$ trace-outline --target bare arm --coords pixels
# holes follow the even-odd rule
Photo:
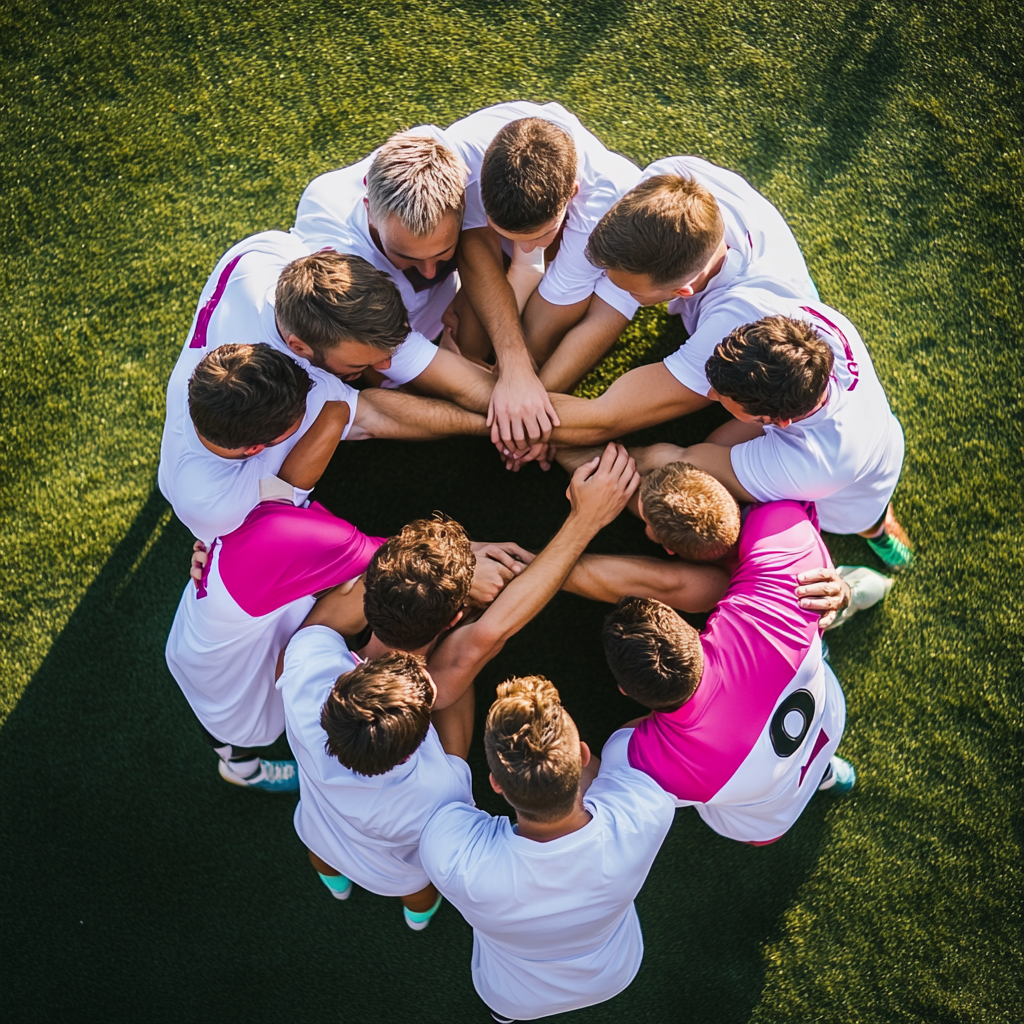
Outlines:
[[[463,231],[459,245],[459,271],[469,302],[492,340],[499,373],[490,401],[488,420],[494,442],[502,441],[506,446],[521,449],[529,437],[547,440],[558,418],[545,389],[538,379],[526,346],[514,292],[505,275],[500,238],[490,227]]]
[[[567,392],[574,388],[585,375],[606,354],[628,325],[629,320],[598,296],[592,295],[585,316],[564,335],[546,361],[537,360],[542,363],[540,379],[549,392]],[[526,319],[527,344],[535,354],[531,321]],[[538,292],[531,301],[543,301]]]
[[[276,476],[292,486],[306,491],[311,490],[319,480],[334,454],[350,415],[348,403],[339,401],[330,401],[325,403],[317,418],[288,454]]]
[[[570,330],[584,318],[591,300],[590,297],[572,304],[560,305],[552,303],[535,291],[530,297],[522,316],[523,328],[527,349],[538,367],[545,364]]]
[[[428,395],[446,399],[474,412],[485,415],[489,406],[491,394],[497,378],[490,372],[459,354],[446,349],[440,349],[425,370],[411,382],[416,389]]]
[[[381,438],[416,440],[430,440],[455,435],[487,436],[488,430],[483,416],[441,399],[427,398],[384,389],[367,389],[361,393],[349,439],[354,440]]]
[[[681,450],[680,459],[701,469],[718,479],[738,502],[749,503],[757,500],[742,486],[735,475],[731,463],[731,448],[704,442]]]
[[[709,611],[716,607],[729,584],[729,574],[721,567],[639,556],[583,555],[578,561],[567,579],[563,589],[592,600],[614,603],[626,596],[652,598],[681,611],[696,613]]]
[[[318,599],[302,624],[300,628],[312,625],[324,625],[344,636],[350,636],[359,632],[367,626],[363,610],[364,580],[360,577],[354,584],[346,583],[332,589]]]
[[[539,613],[561,587],[572,567],[593,536],[619,513],[640,481],[631,460],[621,446],[609,445],[597,466],[591,464],[581,467],[574,475],[569,488],[572,511],[556,536],[521,575],[511,581],[477,621],[455,631],[445,638],[429,658],[428,667],[438,689],[435,709],[444,708],[458,700],[479,672],[502,648],[507,640]]]

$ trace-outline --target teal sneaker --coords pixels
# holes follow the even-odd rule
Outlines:
[[[442,898],[440,893],[435,903],[429,910],[422,912],[414,912],[403,906],[403,914],[405,921],[409,928],[416,931],[420,931],[426,928],[434,914],[437,912],[442,902]]]
[[[353,889],[353,885],[352,881],[343,875],[328,876],[318,872],[318,876],[331,893],[334,898],[340,900],[347,900],[350,896]]]
[[[853,787],[856,780],[856,771],[848,761],[834,755],[830,760],[827,770],[818,788],[820,790],[831,790],[839,794],[847,794]]]
[[[234,785],[275,793],[290,793],[299,791],[299,783],[296,761],[290,760],[273,761],[261,759],[257,771],[246,777],[235,774],[224,760],[219,761],[219,773],[224,780]]]
[[[891,505],[887,510],[882,532],[878,537],[866,538],[869,546],[888,568],[894,571],[902,571],[912,564],[914,557],[909,538],[895,517]]]

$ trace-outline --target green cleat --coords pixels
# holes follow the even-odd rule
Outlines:
[[[870,547],[889,569],[900,572],[910,566],[914,559],[909,539],[902,527],[896,519],[891,504],[887,510],[881,534],[875,537],[866,538]]]

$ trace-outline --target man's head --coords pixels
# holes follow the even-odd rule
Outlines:
[[[345,379],[357,378],[367,367],[382,370],[389,368],[392,354],[409,334],[408,316],[398,290],[390,278],[359,257],[327,249],[295,260],[284,268],[276,288],[275,311],[279,328],[290,349],[315,365]]]
[[[712,561],[723,557],[738,540],[741,522],[739,509],[735,500],[718,480],[709,474],[685,462],[672,462],[655,470],[643,478],[640,488],[639,508],[651,539],[688,561]]]
[[[321,726],[327,734],[325,749],[343,765],[362,775],[373,776],[386,773],[412,755],[427,735],[436,688],[420,660],[402,652],[391,652],[381,657],[361,664],[351,671],[340,675],[321,711]]]
[[[307,395],[313,384],[308,373],[291,358],[265,344],[227,344],[210,351],[197,365],[189,381],[188,394],[189,411],[196,431],[209,444],[246,456],[258,454],[261,450],[284,440],[298,429],[305,413]]]
[[[365,203],[370,226],[376,233],[386,256],[400,270],[417,269],[428,281],[437,275],[438,265],[454,257],[464,212],[465,186],[468,170],[459,156],[433,136],[401,133],[388,140],[378,151],[367,174]]]
[[[703,670],[703,653],[698,633],[671,608],[660,602],[645,598],[627,597],[620,600],[615,608],[606,618],[603,630],[603,642],[608,664],[622,692],[652,710],[671,711],[680,708],[696,692]]]
[[[720,255],[724,244],[724,222],[716,201],[706,188],[693,179],[677,175],[658,175],[642,182],[620,199],[601,219],[589,238],[586,254],[591,263],[606,270],[613,283],[632,294],[642,305],[653,305],[679,296],[686,297],[698,290],[694,285]]]
[[[561,704],[557,689],[543,676],[510,679],[497,687],[497,698],[487,715],[484,743],[492,784],[508,801],[520,816],[543,822],[556,821],[572,812],[578,800],[581,774],[589,753],[581,744],[576,726]]]
[[[834,361],[831,349],[809,323],[781,316],[771,316],[738,328],[720,343],[705,364],[707,378],[713,389],[709,396],[717,400],[739,420],[784,426],[811,413],[824,400]]]
[[[376,551],[365,574],[364,610],[368,623],[379,640],[389,647],[405,651],[420,651],[457,620],[469,596],[476,560],[464,529],[455,521],[440,519],[420,519],[409,524]]]
[[[539,247],[545,248],[553,242],[561,226],[568,204],[578,190],[576,148],[571,136],[551,122],[541,118],[531,117],[510,122],[498,132],[486,150],[480,173],[481,198],[490,223],[502,235],[520,245],[527,252]]]

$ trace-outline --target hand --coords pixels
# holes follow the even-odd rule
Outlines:
[[[483,543],[477,542],[470,545],[476,556],[476,566],[469,596],[469,601],[478,606],[488,605],[494,600],[507,583],[517,576],[535,556],[511,542],[503,543]]]
[[[546,389],[530,367],[523,370],[501,370],[491,395],[486,424],[491,427],[491,440],[497,447],[501,441],[506,449],[525,450],[538,441],[548,442],[553,426],[561,425]]]
[[[190,575],[194,582],[196,588],[199,588],[208,559],[207,549],[205,543],[198,539],[194,544],[191,560]]]
[[[796,589],[800,607],[804,609],[822,612],[818,625],[823,630],[833,623],[839,611],[849,605],[851,597],[850,587],[833,568],[820,568],[803,573],[798,576],[799,585]]]
[[[634,462],[623,445],[610,442],[601,455],[576,468],[566,492],[574,513],[584,517],[595,526],[595,532],[612,521],[625,507],[641,481]]]
[[[501,443],[497,447],[507,470],[517,473],[521,467],[529,462],[536,461],[544,472],[549,471],[554,461],[557,450],[556,446],[548,443],[538,442],[522,452],[517,452],[506,448]]]

